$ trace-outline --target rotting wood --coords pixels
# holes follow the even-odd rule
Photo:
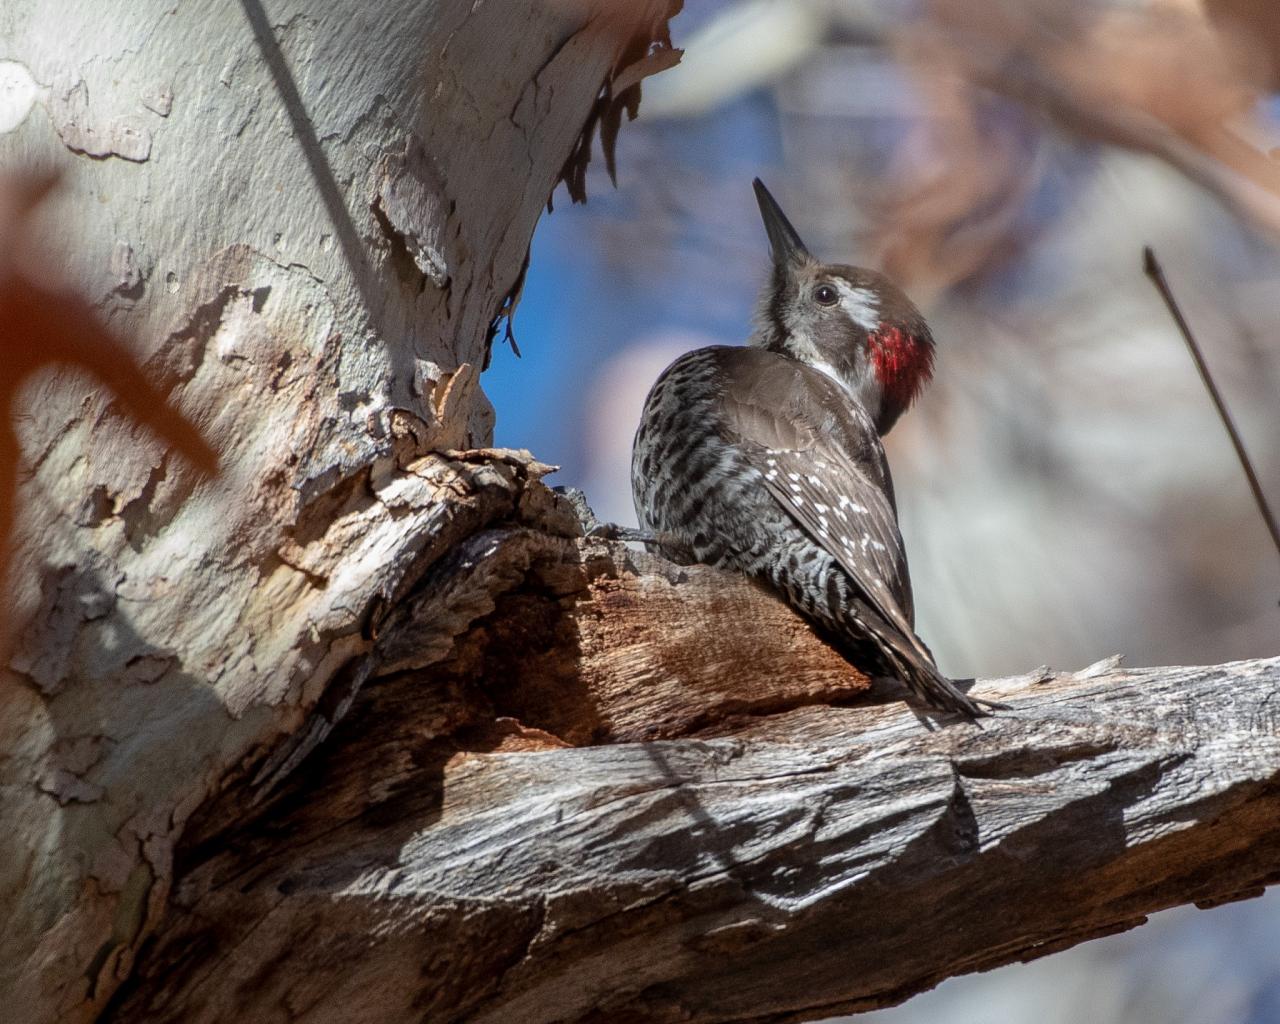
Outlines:
[[[893,1002],[947,975],[1051,950],[1134,923],[1155,907],[1251,894],[1276,876],[1276,662],[1199,669],[1114,670],[983,683],[979,691],[1017,706],[992,722],[932,729],[901,703],[862,704],[866,683],[781,606],[750,584],[581,538],[573,515],[538,480],[544,468],[512,452],[427,453],[488,442],[493,415],[473,377],[518,289],[536,216],[560,174],[576,192],[596,127],[609,148],[643,74],[671,62],[665,25],[678,3],[593,4],[190,2],[162,11],[145,4],[8,2],[5,55],[48,89],[49,106],[0,138],[4,158],[76,164],[47,232],[66,280],[103,314],[172,403],[216,446],[225,476],[205,483],[77,381],[40,380],[22,417],[23,484],[12,616],[23,637],[0,690],[4,908],[0,1000],[36,1022],[110,1020],[638,1021],[783,1019]]]
[[[297,1020],[530,1022],[799,1020],[893,1004],[952,975],[1034,957],[1138,924],[1161,907],[1253,896],[1280,873],[1280,659],[1210,667],[1123,670],[1113,658],[1075,674],[1047,671],[977,684],[976,692],[1013,708],[977,725],[924,713],[873,691],[781,604],[751,583],[701,567],[677,567],[615,544],[583,539],[559,501],[530,476],[507,514],[444,556],[386,622],[363,687],[329,740],[258,806],[196,822],[177,860],[174,908],[109,1019],[212,1022],[286,1005]],[[706,657],[684,654],[701,637]]]

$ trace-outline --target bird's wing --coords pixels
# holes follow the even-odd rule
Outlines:
[[[762,475],[767,489],[798,525],[846,571],[872,607],[932,664],[932,656],[914,633],[911,585],[880,443],[869,417],[858,407],[850,407],[844,395],[832,395],[833,401],[814,403],[813,388],[837,387],[824,377],[788,361],[781,365],[763,364],[757,373],[734,373],[720,396],[723,430]]]

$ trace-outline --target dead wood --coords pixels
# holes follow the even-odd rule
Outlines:
[[[1076,674],[1047,671],[978,684],[975,691],[1013,706],[980,726],[920,713],[856,675],[781,604],[752,584],[703,567],[677,567],[619,545],[583,539],[564,503],[508,460],[488,523],[442,557],[386,621],[348,715],[274,793],[256,799],[246,783],[192,822],[176,861],[173,909],[109,1019],[191,1022],[288,1017],[315,1023],[356,1019],[496,1022],[797,1020],[893,1004],[952,975],[1037,956],[1139,924],[1153,911],[1189,901],[1207,905],[1256,894],[1280,872],[1280,659],[1200,668],[1122,669],[1113,659]],[[435,460],[430,474],[456,473],[455,493],[471,494],[492,465]]]

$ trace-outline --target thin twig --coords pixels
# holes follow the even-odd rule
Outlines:
[[[1150,246],[1144,248],[1144,269],[1161,295],[1184,339],[1203,383],[1213,402],[1232,443],[1261,515],[1270,533],[1278,554],[1280,554],[1280,530],[1267,502],[1251,460],[1231,416],[1206,364],[1200,349],[1180,308],[1172,293],[1162,268]]]

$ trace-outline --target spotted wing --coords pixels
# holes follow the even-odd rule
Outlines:
[[[763,361],[756,373],[735,372],[720,401],[725,431],[762,475],[767,489],[798,525],[848,573],[871,606],[932,664],[932,657],[914,633],[911,585],[882,447],[869,417],[823,376],[798,365]]]

